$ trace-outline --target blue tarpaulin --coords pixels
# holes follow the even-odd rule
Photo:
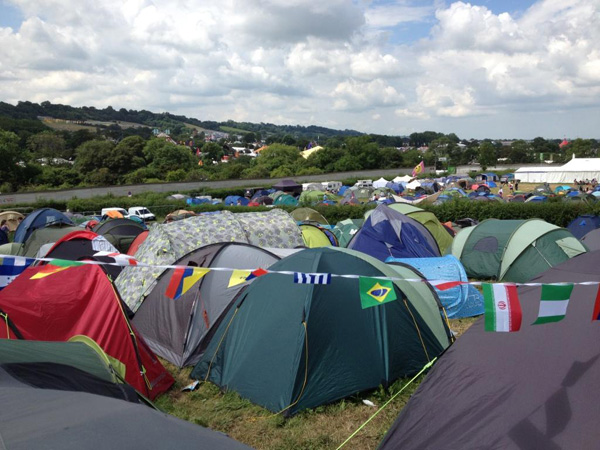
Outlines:
[[[464,268],[458,259],[451,255],[435,258],[389,258],[385,261],[392,266],[395,264],[405,264],[416,269],[428,280],[469,281]],[[459,318],[470,317],[483,314],[484,310],[482,294],[473,286],[469,285],[461,285],[444,291],[436,290],[441,302],[444,307],[449,318]]]

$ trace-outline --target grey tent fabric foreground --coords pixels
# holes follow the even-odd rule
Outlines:
[[[158,355],[180,367],[195,364],[201,355],[210,332],[213,327],[219,324],[222,314],[226,312],[239,291],[250,282],[228,287],[231,271],[214,271],[207,274],[192,288],[175,301],[167,298],[165,294],[174,270],[168,268],[156,281],[156,285],[136,312],[133,323],[137,330],[143,335],[151,349]],[[244,243],[217,243],[198,248],[176,261],[176,265],[186,266],[192,264],[202,267],[227,267],[241,270],[246,269],[267,268],[280,259],[282,249],[264,249]],[[287,252],[298,251],[286,249]]]
[[[600,406],[600,323],[590,321],[598,286],[575,285],[566,316],[561,322],[543,325],[529,325],[537,318],[541,287],[519,288],[524,324],[519,332],[511,333],[485,332],[483,318],[477,321],[440,359],[401,412],[380,446],[380,450],[401,449],[519,449],[523,450],[596,449],[600,440]],[[600,252],[596,251],[573,258],[531,280],[543,283],[600,281]]]
[[[93,394],[33,388],[19,382],[0,369],[0,443],[2,448],[13,450],[47,450],[122,449],[176,449],[187,448],[213,450],[241,450],[250,448],[222,434],[173,417],[145,406]]]

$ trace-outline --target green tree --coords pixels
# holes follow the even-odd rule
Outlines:
[[[259,156],[253,161],[253,166],[257,166],[264,167],[268,173],[277,168],[286,165],[291,167],[301,159],[303,159],[299,152],[295,147],[279,144],[272,144],[271,146],[261,151]]]
[[[114,146],[111,142],[103,140],[91,140],[84,143],[77,148],[76,153],[74,168],[85,175],[86,180],[91,173],[106,167],[106,162],[110,160]]]
[[[489,167],[497,165],[497,149],[492,143],[488,141],[484,141],[479,145],[478,160],[479,164],[484,172]]]
[[[112,149],[110,158],[106,162],[106,166],[120,176],[122,176],[137,169],[145,166],[146,162],[144,158],[144,152],[145,140],[138,136],[130,136],[119,142],[119,144]]]
[[[15,133],[7,131],[0,130],[0,159],[2,162],[0,165],[0,179],[4,186],[3,189],[15,190],[19,182],[22,181],[20,176],[22,169],[19,164],[22,162],[25,156],[24,153],[19,146],[19,138]]]
[[[35,159],[43,159],[46,165],[60,165],[59,159],[68,159],[69,155],[67,154],[65,141],[63,137],[51,131],[47,131],[31,136],[27,141],[27,147]]]
[[[531,148],[524,140],[515,140],[511,145],[508,157],[512,163],[528,163],[533,162],[534,158],[532,153]]]
[[[201,151],[202,151],[203,156],[202,158],[205,163],[207,162],[209,163],[213,161],[220,161],[225,154],[222,146],[212,142],[209,142],[204,144]]]

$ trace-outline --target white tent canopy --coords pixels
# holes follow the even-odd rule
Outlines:
[[[405,175],[403,176],[399,176],[395,177],[392,181],[395,183],[400,183],[404,182],[407,183],[411,181],[411,180],[415,178],[409,175]]]
[[[373,187],[375,188],[379,188],[386,187],[386,186],[388,182],[389,181],[382,177],[381,178],[373,182]]]
[[[531,183],[573,183],[575,179],[579,180],[592,179],[600,180],[600,158],[574,158],[561,167],[523,167],[516,170],[514,177],[522,182]]]

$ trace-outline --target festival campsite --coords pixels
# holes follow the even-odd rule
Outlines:
[[[453,221],[442,215],[452,205],[474,205],[472,211],[485,210],[484,202],[464,197],[438,203],[439,194],[420,195],[430,202],[368,200],[355,216],[337,221],[336,206],[299,207],[193,212],[149,226],[123,218],[89,219],[79,225],[58,211],[46,209],[27,215],[13,233],[21,240],[2,246],[0,301],[0,389],[15,412],[41,401],[53,402],[54,408],[3,420],[2,438],[25,447],[41,443],[73,449],[95,425],[95,414],[108,414],[97,430],[113,430],[101,442],[111,445],[126,431],[125,420],[140,433],[146,423],[156,426],[131,447],[165,448],[195,441],[203,448],[286,448],[295,426],[312,448],[472,448],[476,447],[529,448],[589,448],[597,437],[591,429],[597,353],[593,344],[600,315],[596,251],[592,251],[597,216],[576,214],[568,229],[538,218],[478,220],[466,217]],[[66,429],[75,416],[81,417],[78,428],[50,436],[44,427],[27,436],[23,431],[36,420],[51,421],[52,414],[60,416],[55,422]],[[454,424],[471,424],[471,432],[456,434],[449,429]],[[557,285],[570,293],[556,299],[547,293]],[[490,419],[503,422],[492,433],[483,425]],[[534,375],[553,366],[552,375],[536,381]],[[278,186],[297,196],[298,183]],[[272,447],[264,443],[266,434],[278,444]],[[228,433],[235,441],[210,429]],[[176,419],[157,408],[189,421]]]

